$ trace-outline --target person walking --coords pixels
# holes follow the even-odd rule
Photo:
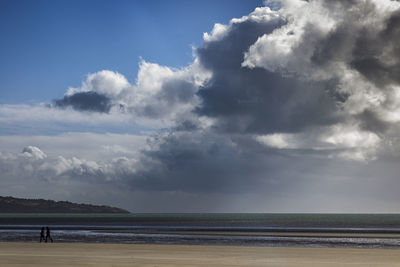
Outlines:
[[[50,234],[50,228],[48,227],[46,227],[46,235],[45,242],[47,243],[48,239],[48,237],[53,244],[53,240]]]
[[[41,228],[40,237],[40,243],[43,241],[45,241],[44,228],[44,227]]]

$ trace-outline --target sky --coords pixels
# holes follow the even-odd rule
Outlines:
[[[20,1],[0,0],[0,178],[0,195],[29,198],[41,198],[117,206],[133,212],[274,212],[383,213],[399,212],[400,108],[400,2],[387,0],[348,0],[186,1]]]
[[[65,88],[79,85],[86,75],[104,69],[109,69],[121,73],[134,82],[138,69],[138,61],[142,58],[148,61],[177,68],[190,64],[192,60],[192,46],[199,46],[202,42],[202,33],[210,31],[215,23],[228,23],[231,18],[241,16],[250,12],[263,1],[234,1],[222,0],[216,1],[174,0],[164,1],[160,0],[146,1],[76,0],[67,1],[61,0],[54,1],[48,0],[18,0],[14,1],[2,0],[0,4],[0,30],[3,38],[0,44],[1,72],[0,81],[3,89],[0,93],[0,104],[49,101],[65,93]]]

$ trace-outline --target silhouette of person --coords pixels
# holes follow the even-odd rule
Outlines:
[[[44,228],[44,227],[41,228],[40,237],[40,243],[43,241],[45,241]]]
[[[50,228],[48,227],[46,227],[46,236],[45,241],[47,244],[48,237],[53,244],[53,240],[50,234]]]

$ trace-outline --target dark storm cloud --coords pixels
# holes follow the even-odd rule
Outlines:
[[[289,179],[294,174],[282,173],[278,170],[284,170],[283,166],[287,163],[276,151],[265,153],[253,139],[246,137],[243,146],[238,147],[238,143],[232,141],[231,137],[214,133],[210,131],[198,131],[194,132],[178,133],[175,132],[163,137],[153,139],[153,144],[157,148],[144,152],[140,166],[130,180],[131,187],[137,190],[147,190],[195,192],[222,192],[226,193],[249,192],[254,192],[261,188],[264,192],[271,190],[272,191],[288,181],[285,177]],[[283,180],[272,186],[273,181],[279,177]]]
[[[263,134],[277,132],[297,132],[308,126],[330,124],[338,120],[337,108],[334,100],[330,95],[331,82],[325,83],[309,83],[296,78],[271,72],[261,68],[250,69],[241,66],[246,51],[260,36],[271,33],[275,29],[284,25],[284,21],[264,23],[249,20],[242,23],[234,24],[225,38],[207,43],[197,51],[200,62],[213,73],[212,79],[203,87],[199,90],[198,94],[202,100],[202,104],[197,110],[198,114],[220,119],[218,126],[220,130],[229,132],[252,133]]]
[[[181,131],[194,131],[199,129],[197,122],[189,120],[185,120],[180,122],[173,128],[173,130],[178,132]]]
[[[234,186],[244,169],[240,167],[244,163],[237,156],[237,154],[232,147],[226,145],[226,140],[216,138],[216,136],[195,134],[194,133],[176,136],[174,135],[159,139],[160,143],[160,148],[151,151],[147,151],[142,159],[142,163],[143,167],[136,173],[132,183],[133,188],[144,190],[159,190],[164,191],[175,190],[189,192],[223,192],[237,190]]]
[[[400,10],[390,13],[384,14],[388,17],[383,19],[381,23],[373,20],[365,22],[365,18],[379,18],[376,3],[369,1],[324,1],[324,5],[330,8],[334,7],[342,11],[344,18],[332,31],[316,44],[314,52],[311,58],[312,63],[318,66],[324,66],[333,62],[341,62],[346,63],[349,67],[358,72],[367,80],[374,84],[378,90],[384,92],[387,96],[386,101],[382,103],[383,107],[393,105],[391,100],[395,97],[391,95],[390,86],[400,84],[400,46],[399,42],[400,38]],[[381,133],[389,129],[390,123],[382,119],[377,112],[376,107],[366,107],[364,111],[356,116],[360,122],[362,128],[369,131]],[[346,102],[348,95],[342,97],[338,95],[342,102]]]
[[[383,121],[378,117],[376,113],[368,109],[366,109],[366,110],[357,116],[357,117],[361,122],[360,127],[365,130],[373,132],[380,133],[384,132],[390,128],[390,123]]]
[[[194,193],[226,193],[230,194],[247,193],[263,193],[266,197],[297,188],[301,188],[306,184],[318,183],[319,178],[334,175],[346,175],[346,171],[357,166],[366,166],[361,163],[357,164],[334,159],[326,160],[329,152],[323,150],[319,151],[296,150],[291,153],[272,148],[266,149],[248,135],[239,134],[235,135],[219,134],[210,129],[206,131],[178,132],[174,131],[155,137],[150,144],[154,148],[143,153],[135,173],[124,178],[135,191],[178,191]],[[310,157],[310,153],[314,153],[316,157]]]
[[[200,88],[197,94],[201,101],[194,111],[199,116],[214,119],[211,127],[204,129],[194,121],[186,120],[178,121],[177,126],[153,139],[153,148],[144,152],[136,173],[129,178],[131,186],[138,190],[148,190],[198,192],[255,192],[259,190],[268,193],[283,191],[305,184],[314,183],[328,170],[339,168],[344,163],[340,160],[332,160],[333,153],[344,154],[349,157],[354,153],[363,156],[363,150],[357,150],[354,139],[365,133],[354,132],[318,133],[323,127],[345,123],[347,118],[342,112],[340,105],[347,102],[351,96],[350,92],[338,90],[341,85],[341,77],[331,77],[319,80],[305,79],[294,73],[283,73],[278,70],[274,72],[260,67],[248,68],[242,66],[245,54],[260,37],[286,25],[286,21],[282,19],[265,22],[249,19],[231,24],[224,36],[210,39],[204,45],[196,50],[200,64],[212,74],[211,78]],[[347,62],[356,58],[356,53],[367,53],[365,49],[357,48],[357,40],[362,34],[358,29],[357,18],[364,15],[364,11],[373,12],[375,6],[368,4],[362,12],[356,10],[357,15],[346,14],[346,19],[326,36],[312,25],[305,25],[305,32],[296,48],[299,53],[313,45],[310,62],[304,63],[322,67],[333,62]],[[291,133],[298,134],[299,141],[303,146],[282,149],[261,145],[253,136],[274,133]],[[377,132],[387,127],[376,114],[368,109],[354,117],[360,124],[361,130]],[[360,1],[338,1],[334,3],[326,2],[325,5],[345,12]],[[313,142],[322,142],[328,138],[339,147],[333,145],[327,149],[314,149]],[[175,103],[184,100],[171,86],[172,94],[164,96],[167,102]],[[308,43],[308,39],[317,40],[316,43]],[[372,150],[376,143],[370,140],[371,144]],[[338,170],[335,175],[345,175]],[[376,27],[372,25],[369,30],[373,31]],[[308,140],[308,135],[316,135]],[[376,137],[367,135],[369,139]],[[331,173],[326,176],[335,176]]]
[[[331,32],[315,46],[314,52],[311,58],[312,62],[317,65],[323,65],[327,63],[331,63],[333,61],[340,61],[345,60],[348,55],[349,50],[352,46],[352,42],[354,41],[354,28],[346,24],[338,26],[333,32]]]
[[[108,113],[112,106],[111,101],[107,96],[94,92],[88,91],[90,92],[79,92],[72,95],[66,95],[63,99],[55,100],[54,105],[61,108],[70,107],[80,111],[88,111],[95,112]]]
[[[375,83],[376,85],[381,87],[390,84],[400,84],[400,46],[399,42],[400,38],[400,10],[399,12],[394,13],[385,21],[385,25],[382,30],[377,30],[365,29],[361,31],[356,41],[354,49],[353,58],[351,65],[368,79]]]
[[[351,1],[323,1],[327,8],[334,8],[340,10],[345,14],[344,19],[338,26],[316,45],[314,53],[311,59],[315,64],[321,65],[335,61],[341,61],[348,62],[350,66],[361,73],[364,77],[383,89],[387,84],[398,84],[400,81],[400,46],[399,42],[400,38],[400,10],[391,14],[384,20],[382,26],[377,22],[365,23],[365,18],[369,17],[373,18],[377,16],[377,8],[376,4],[370,1],[362,1],[355,0]]]

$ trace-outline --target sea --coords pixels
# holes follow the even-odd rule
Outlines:
[[[236,214],[228,213],[160,214],[147,214],[0,214],[0,242],[39,242],[41,226],[49,226],[54,242],[114,243],[139,244],[211,245],[248,246],[282,246],[305,247],[341,247],[364,248],[400,248],[400,214],[320,214],[244,213]]]

